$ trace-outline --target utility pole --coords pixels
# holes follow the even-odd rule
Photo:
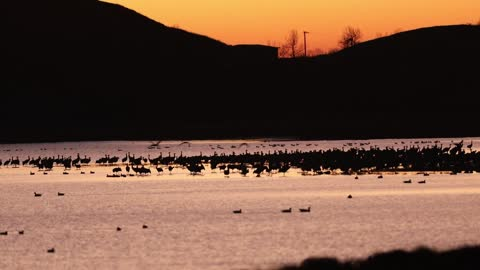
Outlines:
[[[306,38],[306,34],[308,34],[310,33],[306,31],[302,32],[304,33],[304,56],[307,57],[307,45]]]

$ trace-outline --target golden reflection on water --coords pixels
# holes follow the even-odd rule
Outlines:
[[[186,169],[175,168],[171,175],[167,172],[146,177],[106,178],[113,166],[90,166],[79,170],[71,169],[69,175],[62,175],[63,168],[57,168],[45,175],[30,167],[8,168],[1,166],[0,176],[0,231],[8,230],[9,236],[0,236],[0,269],[187,269],[265,269],[288,263],[297,263],[310,256],[334,256],[339,258],[364,257],[374,252],[399,248],[411,249],[421,245],[442,249],[467,244],[480,244],[480,207],[480,174],[431,174],[427,177],[415,173],[401,174],[385,174],[383,179],[377,179],[377,175],[361,175],[357,181],[351,175],[330,175],[302,176],[298,170],[258,178],[251,174],[247,178],[233,172],[227,179],[220,171],[212,172],[208,167],[203,175],[191,176]],[[75,156],[77,151],[100,158],[107,153],[117,153],[120,146],[124,155],[126,151],[158,154],[157,150],[147,150],[149,142],[95,143],[48,144],[49,155],[67,152]],[[14,145],[23,148],[20,158],[32,153],[45,155],[38,145]],[[300,147],[325,147],[329,142],[300,142]],[[263,144],[273,150],[272,142],[248,143],[247,149],[254,149]],[[190,149],[209,151],[210,146],[192,143]],[[2,145],[0,155],[9,158],[13,153],[2,151],[13,146]],[[310,207],[313,211],[302,214],[298,209]],[[277,142],[292,147],[298,147],[295,142]],[[56,254],[47,254],[45,250],[55,246]],[[242,215],[232,215],[233,209],[242,209]],[[346,142],[330,142],[330,146],[340,146]],[[20,236],[14,232],[25,229],[25,235]],[[82,169],[87,172],[94,170],[95,174],[81,174]],[[41,192],[43,197],[34,197],[33,192]],[[228,144],[222,144],[226,151],[232,151]],[[292,213],[280,212],[291,207]],[[412,179],[412,184],[403,184],[407,179]],[[117,225],[122,227],[121,233],[116,231]],[[142,229],[142,224],[148,224],[148,229]],[[64,192],[65,196],[57,196],[58,192]],[[189,148],[185,143],[181,151]],[[417,183],[426,179],[425,185]],[[180,149],[168,148],[172,152]]]

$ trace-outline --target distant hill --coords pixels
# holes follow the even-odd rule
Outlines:
[[[225,56],[227,45],[221,42],[201,35],[190,33],[180,29],[168,27],[122,6],[94,0],[73,0],[68,1],[54,0],[25,1],[9,1],[2,5],[5,13],[8,27],[7,32],[12,39],[8,40],[10,44],[23,47],[30,56],[50,52],[56,56],[59,50],[75,57],[75,52],[63,51],[69,48],[77,47],[82,57],[90,57],[101,54],[117,58],[130,57],[145,61],[141,58],[148,58],[168,60],[179,60],[205,58],[216,60]],[[129,55],[130,51],[136,55]],[[103,59],[96,59],[97,63]]]
[[[31,0],[11,1],[2,4],[2,21],[6,22],[2,28],[1,63],[5,78],[1,86],[5,94],[2,99],[4,106],[0,106],[0,113],[5,116],[5,125],[12,128],[0,135],[0,141],[59,139],[108,138],[129,138],[133,136],[177,136],[184,133],[189,134],[185,129],[212,123],[216,125],[217,108],[211,107],[219,103],[218,108],[232,108],[224,102],[224,94],[232,77],[239,77],[233,67],[237,66],[241,69],[250,62],[244,52],[249,50],[249,46],[231,46],[208,37],[165,26],[131,10],[118,5],[92,0]],[[252,46],[260,50],[276,49],[265,46]],[[267,64],[273,61],[270,53],[266,60]],[[20,124],[19,120],[29,122],[28,126]],[[193,115],[188,110],[191,105],[194,110]],[[253,62],[258,65],[256,58],[251,57]]]
[[[397,94],[390,101],[396,100],[398,105],[407,104],[411,107],[435,109],[432,103],[444,106],[451,106],[461,110],[469,109],[467,105],[472,105],[471,98],[467,93],[476,93],[478,74],[475,67],[480,59],[480,26],[457,25],[455,26],[441,26],[425,28],[404,32],[362,43],[354,47],[339,52],[324,59],[318,59],[340,74],[342,70],[350,74],[351,80],[344,80],[345,85],[340,87],[355,87],[355,84],[366,86],[362,91],[358,93],[358,99],[363,95],[375,98],[371,96],[384,93]],[[385,102],[381,101],[377,106],[391,106],[391,102]],[[460,106],[454,102],[465,103]],[[416,98],[420,102],[413,102]]]
[[[164,72],[181,72],[186,69],[194,69],[207,63],[212,65],[224,61],[228,53],[228,45],[207,37],[168,27],[121,6],[93,0],[76,0],[72,1],[50,0],[25,0],[23,1],[9,1],[6,5],[7,22],[6,37],[7,57],[9,65],[15,67],[13,76],[20,76],[15,83],[22,85],[26,84],[31,85],[36,89],[46,86],[50,89],[57,89],[61,92],[74,88],[88,93],[88,89],[105,89],[126,85],[135,86],[140,81],[145,81],[146,85],[153,86],[153,76],[156,80],[161,79]]]
[[[231,46],[208,37],[169,27],[121,6],[93,0],[32,0],[10,1],[2,4],[2,40],[0,47],[2,78],[0,82],[2,93],[0,111],[4,128],[0,134],[0,142],[23,141],[70,140],[263,137],[346,138],[451,135],[480,135],[480,128],[470,124],[477,109],[473,96],[478,88],[478,72],[469,66],[479,66],[480,26],[446,26],[414,30],[366,42],[331,55],[305,59],[275,60],[276,48],[254,45]],[[444,121],[453,116],[454,121]]]
[[[381,38],[361,43],[356,46],[343,50],[331,55],[318,57],[316,63],[331,73],[339,74],[335,78],[348,74],[348,79],[334,82],[333,87],[347,89],[357,89],[361,87],[360,91],[355,91],[360,98],[364,95],[371,97],[373,95],[391,93],[398,94],[389,101],[398,100],[405,104],[416,105],[409,101],[418,97],[420,101],[429,102],[422,95],[430,96],[432,101],[439,95],[456,96],[460,97],[460,93],[466,93],[476,87],[476,71],[474,67],[480,59],[480,26],[457,25],[455,26],[441,26],[425,28],[404,32]],[[407,95],[403,100],[400,94]],[[429,104],[416,104],[421,107]],[[450,103],[442,103],[446,106]],[[378,106],[383,106],[379,102]]]
[[[361,136],[374,137],[480,135],[480,128],[473,124],[479,112],[476,96],[479,89],[478,72],[477,66],[480,60],[480,26],[462,25],[421,28],[361,43],[356,46],[332,54],[285,64],[291,69],[292,77],[301,78],[304,83],[302,87],[315,91],[320,95],[320,99],[308,98],[303,100],[303,107],[312,109],[302,112],[306,115],[322,115],[318,118],[324,128],[312,130],[311,134],[327,134],[332,130],[337,134],[346,134],[350,137]]]

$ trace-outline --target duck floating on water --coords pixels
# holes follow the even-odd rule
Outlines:
[[[310,212],[311,211],[311,207],[310,206],[307,208],[300,208],[299,211],[302,212]]]

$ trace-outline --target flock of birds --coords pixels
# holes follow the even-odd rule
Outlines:
[[[451,142],[446,148],[438,141],[417,141],[409,146],[397,147],[388,146],[383,149],[369,143],[345,143],[341,149],[337,148],[325,150],[274,150],[249,152],[246,148],[243,153],[219,154],[206,155],[184,156],[181,151],[178,157],[175,153],[164,156],[162,152],[156,157],[146,157],[128,153],[122,158],[108,154],[92,162],[92,158],[78,154],[75,158],[58,155],[54,157],[28,157],[21,162],[18,156],[4,161],[0,160],[0,166],[17,168],[21,166],[36,168],[45,175],[55,167],[63,167],[63,174],[67,175],[72,168],[76,168],[82,174],[87,174],[81,168],[93,166],[113,166],[112,173],[106,177],[146,176],[151,175],[155,170],[159,175],[168,170],[171,174],[174,168],[186,169],[191,175],[202,175],[206,165],[210,166],[210,171],[215,173],[217,169],[227,177],[233,173],[238,173],[244,176],[252,173],[258,177],[262,175],[272,175],[278,173],[287,173],[291,168],[299,170],[304,175],[340,174],[359,175],[363,174],[387,172],[414,171],[448,172],[455,174],[460,172],[469,173],[480,171],[480,154],[473,150],[473,140],[464,148],[463,140],[459,142]],[[269,148],[285,147],[285,144],[271,144]],[[247,143],[243,143],[239,146],[230,146],[237,148],[248,147]],[[178,146],[191,146],[187,141]],[[298,142],[290,145],[297,148]],[[402,141],[394,144],[406,144]],[[262,144],[255,147],[267,147]],[[90,169],[90,175],[96,172]],[[307,147],[316,146],[308,143]],[[36,175],[31,170],[30,175]],[[426,144],[420,148],[419,144]]]
[[[311,206],[307,207],[309,208],[298,208],[299,212],[303,213],[307,213],[311,212]],[[283,209],[279,212],[284,213],[292,213],[292,209],[291,207],[287,209]],[[242,209],[238,209],[236,210],[232,210],[233,214],[241,214],[243,213]],[[349,196],[351,196],[350,194]]]
[[[388,146],[382,149],[375,145],[363,143],[359,146],[352,143],[346,143],[341,149],[337,148],[325,150],[274,150],[249,152],[246,148],[242,153],[221,154],[203,155],[185,156],[181,151],[179,155],[175,153],[165,156],[161,153],[155,157],[136,156],[127,152],[123,158],[107,154],[93,162],[91,158],[77,154],[76,158],[59,155],[55,157],[28,157],[22,161],[18,157],[12,157],[4,162],[0,161],[0,166],[17,168],[21,166],[36,168],[46,174],[55,167],[63,167],[65,175],[73,168],[80,170],[85,167],[96,166],[110,166],[114,167],[107,177],[148,176],[154,171],[160,174],[167,170],[171,173],[174,168],[187,169],[191,175],[201,175],[208,164],[212,173],[219,169],[227,178],[231,173],[239,173],[244,176],[252,173],[258,177],[265,174],[270,175],[277,173],[287,173],[291,168],[300,170],[303,175],[340,174],[362,174],[387,172],[414,171],[449,172],[453,174],[461,172],[470,173],[480,170],[480,154],[473,150],[473,140],[465,148],[463,141],[453,142],[445,147],[437,142],[420,147],[418,143],[409,146],[397,147]],[[275,144],[274,147],[281,147],[285,144]],[[90,174],[96,173],[91,170]]]
[[[43,193],[34,192],[34,197],[40,197],[44,194]],[[57,196],[63,196],[66,194],[63,192],[57,192]]]
[[[480,171],[480,154],[473,150],[473,141],[463,149],[463,140],[457,143],[453,142],[446,148],[436,142],[423,147],[416,145],[405,146],[400,148],[388,147],[381,149],[368,143],[362,143],[359,148],[352,143],[347,143],[340,149],[302,151],[298,150],[260,151],[250,153],[246,150],[240,154],[222,154],[187,156],[174,154],[165,156],[161,154],[155,158],[137,156],[127,153],[123,158],[107,155],[96,160],[94,166],[113,166],[112,173],[106,177],[123,177],[141,175],[151,175],[153,169],[160,173],[167,169],[171,174],[174,168],[182,168],[188,170],[190,174],[195,175],[201,174],[207,163],[212,171],[219,169],[227,178],[231,173],[239,173],[245,176],[251,172],[259,177],[263,174],[286,173],[291,168],[299,169],[303,175],[340,174],[355,174],[355,179],[359,179],[359,175],[371,173],[379,173],[378,178],[383,179],[382,172],[391,171],[423,171],[425,176],[430,175],[425,171],[448,171],[454,175],[458,172],[471,173],[475,171]],[[17,157],[12,157],[4,162],[0,161],[0,166],[17,168],[21,166],[36,168],[46,174],[55,167],[63,167],[65,175],[73,168],[80,169],[91,165],[92,159],[86,155],[82,158],[78,153],[76,158],[60,156],[52,157],[28,157],[22,161]],[[298,213],[311,213],[311,205],[306,208],[299,208]],[[292,213],[292,207],[280,210],[281,213]],[[241,209],[236,209],[231,212],[237,215],[245,212]],[[9,231],[0,231],[0,235],[5,236],[9,235]],[[52,247],[46,250],[49,254],[57,251]],[[65,196],[65,192],[58,191],[56,196]],[[34,197],[42,197],[42,193],[34,192]],[[402,181],[406,184],[412,184],[412,179]],[[16,233],[22,235],[26,232],[19,229]],[[427,180],[420,180],[417,184],[425,184]],[[116,226],[116,232],[122,231],[122,227]],[[141,229],[149,229],[148,225],[143,224]],[[349,194],[346,199],[352,199],[353,195]],[[284,147],[282,143],[274,147]],[[246,146],[242,144],[237,148]],[[91,170],[90,174],[96,173]]]
[[[55,253],[56,251],[55,247],[51,247],[46,250],[47,253]],[[9,235],[9,231],[0,231],[0,236],[7,236]],[[25,230],[19,230],[15,232],[19,234],[17,235],[23,235],[25,234]],[[116,230],[118,232],[122,231],[123,228],[117,225]],[[147,229],[150,227],[146,224],[143,224],[142,227],[142,229]],[[10,234],[12,234],[11,231]]]
[[[306,208],[298,208],[299,212],[303,213],[307,213],[311,212],[311,206],[310,206]],[[292,209],[291,207],[287,209],[283,209],[279,212],[284,213],[292,213]],[[232,210],[233,214],[241,214],[243,213],[242,209],[237,209],[239,210]],[[7,236],[9,235],[9,231],[0,231],[0,236]],[[47,253],[54,253],[56,252],[55,247],[54,247],[47,249]],[[34,192],[34,197],[42,197],[43,194],[41,193]],[[25,230],[20,230],[16,231],[19,235],[23,235],[25,234]],[[119,232],[123,230],[123,228],[119,226],[117,226],[115,230]],[[147,229],[150,227],[146,224],[142,224],[142,229]],[[61,192],[57,192],[57,196],[65,196],[65,193]],[[348,198],[352,198],[351,194],[350,196],[349,194]]]

